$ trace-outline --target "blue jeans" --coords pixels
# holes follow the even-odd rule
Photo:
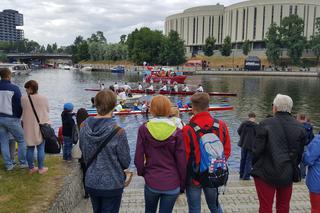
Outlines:
[[[118,196],[112,197],[105,197],[95,196],[91,194],[90,193],[90,197],[94,213],[117,213],[119,212],[122,196],[122,194]]]
[[[72,150],[72,145],[73,145],[71,137],[65,136],[63,136],[64,143],[63,146],[63,160],[72,160],[71,152]]]
[[[157,207],[160,199],[159,213],[171,213],[177,198],[179,197],[179,193],[175,194],[168,194],[157,192],[159,193],[151,191],[146,185],[144,190],[145,206],[145,212],[148,213],[156,213],[157,211]]]
[[[13,162],[10,155],[9,142],[9,133],[15,138],[18,143],[18,158],[19,162],[22,166],[26,164],[26,146],[24,141],[24,137],[23,130],[21,124],[21,122],[19,118],[4,117],[0,117],[0,136],[1,150],[6,169],[7,168],[8,169],[13,167]]]
[[[45,150],[44,152],[45,146],[45,142],[40,143],[42,144],[37,145],[37,154],[38,168],[41,169],[43,168],[45,156]],[[29,169],[35,168],[34,167],[34,152],[35,146],[27,146],[27,158]]]
[[[200,213],[201,211],[201,192],[203,189],[206,201],[206,202],[211,213],[221,213],[223,212],[219,203],[218,198],[218,189],[216,188],[204,188],[199,186],[191,185],[186,187],[186,193],[189,210],[189,213]]]
[[[252,152],[249,150],[241,148],[241,153],[240,170],[240,179],[247,180],[251,179],[250,178],[250,176],[252,165]]]

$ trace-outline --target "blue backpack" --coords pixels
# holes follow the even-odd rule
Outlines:
[[[224,153],[224,144],[221,142],[219,134],[220,134],[219,127],[219,120],[214,119],[214,122],[212,126],[206,130],[200,128],[197,124],[193,123],[188,124],[193,128],[196,135],[199,144],[200,152],[200,163],[198,166],[195,161],[194,145],[191,133],[189,131],[190,143],[190,158],[188,164],[188,171],[191,177],[199,182],[203,187],[216,188],[227,184],[228,176],[229,174],[227,162]]]

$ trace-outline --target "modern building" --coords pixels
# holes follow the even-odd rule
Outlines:
[[[15,28],[18,26],[23,26],[23,15],[19,13],[20,12],[13,10],[9,9],[7,10],[3,10],[0,14],[0,41],[14,41],[21,40],[24,38],[24,34],[23,30]]]
[[[315,19],[320,16],[320,0],[251,0],[235,4],[225,7],[219,4],[215,5],[203,6],[187,9],[179,14],[172,15],[166,18],[165,23],[165,34],[168,35],[171,30],[177,31],[185,43],[188,53],[197,53],[205,43],[206,38],[213,36],[216,40],[216,45],[221,45],[226,36],[230,36],[233,44],[235,48],[239,47],[246,40],[251,41],[253,49],[263,49],[265,46],[264,40],[269,27],[271,23],[275,23],[279,26],[282,19],[292,14],[296,14],[304,20],[304,35],[308,40],[315,33]]]

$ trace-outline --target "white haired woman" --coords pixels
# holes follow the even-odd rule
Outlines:
[[[257,129],[257,133],[256,140],[253,145],[253,167],[251,174],[254,178],[256,189],[258,196],[260,205],[259,212],[268,213],[272,213],[273,202],[275,193],[277,193],[276,200],[276,206],[277,212],[289,213],[291,195],[292,193],[292,185],[298,172],[300,173],[298,166],[300,162],[306,138],[305,130],[301,123],[299,122],[291,116],[291,111],[293,106],[293,102],[290,96],[278,94],[273,101],[273,111],[274,117],[267,118],[260,123]]]

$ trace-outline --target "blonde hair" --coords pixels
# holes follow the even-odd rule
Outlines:
[[[207,111],[209,106],[210,98],[208,94],[208,93],[201,92],[197,92],[191,96],[192,108],[200,112]]]
[[[95,98],[94,102],[97,109],[97,113],[102,116],[107,114],[109,113],[115,108],[116,104],[116,96],[114,92],[110,90],[103,90],[99,92],[98,92]]]
[[[150,113],[154,116],[162,116],[169,117],[171,112],[171,103],[169,99],[165,96],[161,95],[157,95],[152,98],[150,105]]]
[[[176,107],[171,107],[171,112],[170,116],[175,117],[179,117],[180,115],[179,109]]]

